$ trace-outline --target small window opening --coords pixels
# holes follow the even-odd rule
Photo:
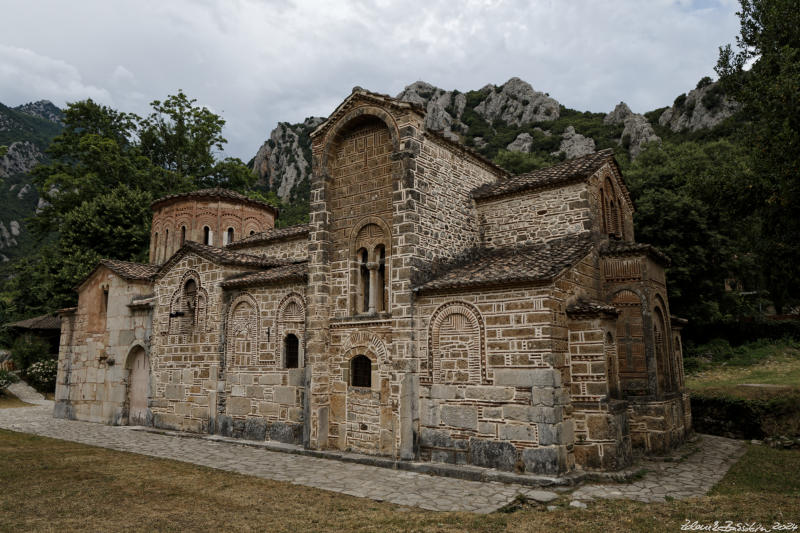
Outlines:
[[[211,245],[212,243],[211,231],[209,227],[208,226],[204,226],[203,230],[204,234],[204,238],[203,243],[206,245]]]
[[[227,230],[227,244],[233,243],[234,239],[234,229],[230,226]]]
[[[170,251],[169,248],[170,244],[169,243],[169,230],[167,229],[165,230],[164,245],[164,259],[166,260],[169,256]]]
[[[197,299],[197,284],[193,279],[189,279],[184,286],[184,293],[186,312],[187,317],[189,317],[192,324],[194,323],[194,318]]]
[[[159,252],[158,245],[159,235],[157,231],[154,235],[154,242],[153,246],[154,252],[153,258],[156,263],[159,261]]]
[[[109,289],[108,287],[103,287],[103,312],[107,315],[108,311]]]
[[[372,372],[370,359],[364,355],[356,355],[351,361],[350,369],[351,379],[351,385],[355,387],[371,387],[371,374]]]
[[[182,247],[185,243],[186,239],[186,227],[184,226],[182,226],[181,231],[181,235],[180,244]]]
[[[255,234],[255,232],[256,231],[252,230],[249,232],[249,236],[250,234],[251,236]]]
[[[284,343],[285,353],[285,364],[286,368],[299,368],[299,338],[293,334],[288,334],[285,339]]]

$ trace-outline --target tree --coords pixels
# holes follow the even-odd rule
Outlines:
[[[756,249],[769,293],[779,313],[787,306],[800,302],[800,221],[797,215],[800,210],[800,110],[800,13],[796,0],[740,0],[740,34],[736,40],[738,52],[729,45],[721,48],[716,70],[723,88],[732,98],[742,104],[742,112],[750,122],[745,134],[754,178],[748,194],[739,203],[759,219],[761,231],[756,242]]]

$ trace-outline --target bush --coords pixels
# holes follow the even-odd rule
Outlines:
[[[36,362],[29,366],[25,373],[26,377],[34,388],[40,391],[51,392],[55,391],[55,386],[57,371],[57,359],[48,359]]]
[[[795,391],[786,391],[777,395],[760,398],[746,398],[734,397],[722,390],[709,390],[701,392],[691,391],[691,406],[694,431],[742,439],[762,439],[767,437],[800,435],[800,395]]]
[[[708,343],[715,339],[726,339],[732,347],[762,339],[780,340],[785,338],[800,340],[800,320],[783,320],[779,321],[771,320],[728,320],[710,323],[700,323],[690,322],[683,332],[683,338],[696,344]]]
[[[6,388],[10,385],[17,382],[18,378],[12,373],[6,370],[0,369],[0,391]]]
[[[706,77],[701,78],[697,84],[696,89],[701,89],[713,83],[713,80],[708,76],[704,76]]]
[[[50,344],[38,337],[29,335],[23,335],[15,340],[11,349],[12,359],[17,370],[24,371],[32,364],[40,361],[52,359],[53,357],[50,353]]]

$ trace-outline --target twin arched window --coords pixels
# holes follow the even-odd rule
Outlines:
[[[376,224],[370,223],[361,228],[356,237],[355,242],[356,283],[355,312],[359,314],[372,314],[384,312],[388,310],[387,264],[386,237],[383,230]]]
[[[600,190],[600,200],[602,215],[602,219],[603,233],[620,238],[624,238],[623,225],[621,214],[621,207],[618,203],[618,199],[610,179],[606,178],[603,185]]]

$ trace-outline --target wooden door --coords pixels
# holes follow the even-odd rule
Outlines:
[[[128,390],[129,398],[129,425],[147,425],[148,394],[150,373],[149,358],[143,349],[137,348],[135,353],[131,354],[130,373]]]

